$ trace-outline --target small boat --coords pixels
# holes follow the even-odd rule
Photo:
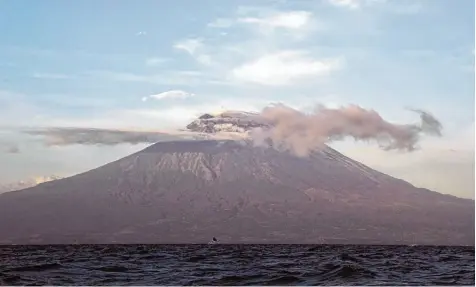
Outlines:
[[[219,243],[217,239],[214,237],[213,237],[211,241],[208,242],[208,244],[218,244]]]

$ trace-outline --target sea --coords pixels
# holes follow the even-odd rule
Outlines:
[[[289,285],[330,285],[334,286],[351,285],[367,286],[371,285],[386,286],[404,285],[421,286],[426,285],[475,286],[475,247],[415,246],[294,245],[218,245],[47,245],[25,246],[0,246],[0,285],[142,285]]]

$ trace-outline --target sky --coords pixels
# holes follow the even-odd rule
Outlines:
[[[63,127],[144,130],[163,130],[183,127],[202,113],[228,110],[258,111],[271,103],[281,103],[306,112],[320,103],[330,107],[352,104],[375,110],[388,121],[399,123],[418,122],[418,117],[407,108],[423,109],[438,118],[443,126],[443,137],[423,137],[416,152],[382,151],[376,145],[348,140],[331,144],[339,151],[380,171],[439,192],[474,199],[474,83],[475,5],[473,0],[323,0],[201,1],[103,0],[61,1],[0,0],[0,183],[9,183],[36,177],[53,175],[68,176],[91,169],[144,148],[146,144],[50,146],[41,137],[21,132],[26,128]]]

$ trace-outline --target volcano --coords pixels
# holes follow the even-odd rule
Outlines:
[[[192,140],[156,143],[141,151],[87,172],[70,177],[42,183],[34,187],[0,194],[0,244],[114,243],[206,243],[214,236],[224,243],[315,243],[360,244],[421,244],[474,245],[474,201],[441,194],[425,189],[417,188],[406,182],[381,173],[349,158],[329,147],[316,151],[305,157],[263,146],[256,146],[245,142],[225,140]]]

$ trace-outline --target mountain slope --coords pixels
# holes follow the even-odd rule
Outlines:
[[[436,193],[428,190],[416,188],[409,184],[376,171],[344,156],[331,148],[315,152],[308,157],[299,157],[270,148],[256,147],[239,141],[181,141],[157,143],[139,152],[79,175],[44,183],[34,187],[0,195],[0,243],[71,243],[77,241],[81,243],[204,243],[214,235],[224,242],[326,243],[443,244],[474,244],[474,201]]]

